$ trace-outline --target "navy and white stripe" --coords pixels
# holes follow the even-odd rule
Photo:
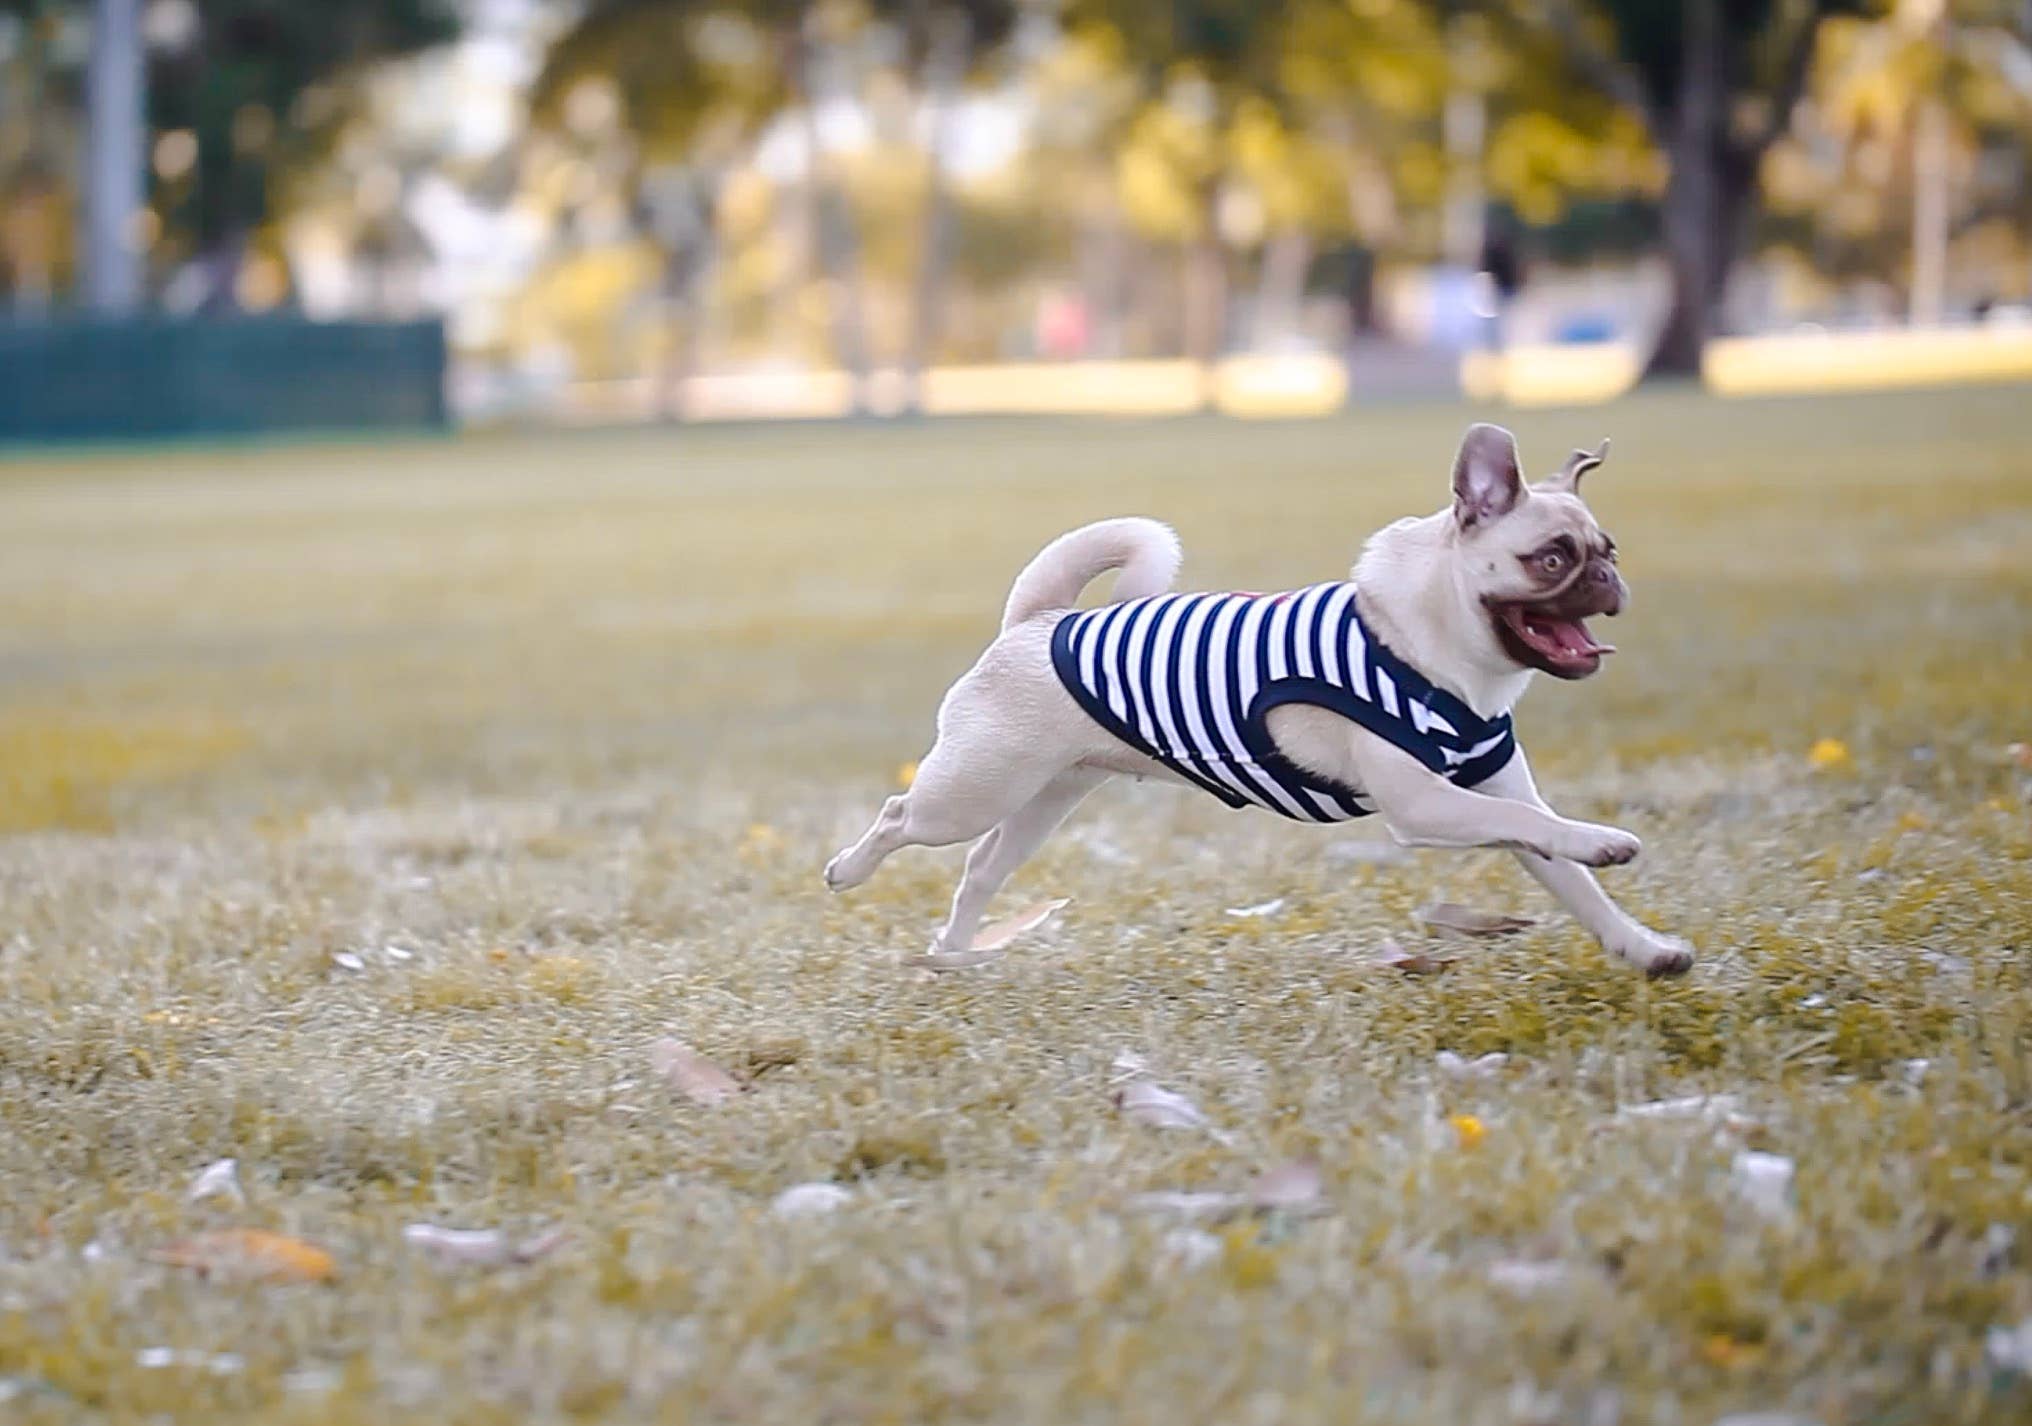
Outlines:
[[[1436,687],[1376,639],[1359,617],[1353,583],[1336,581],[1282,594],[1166,594],[1069,614],[1054,627],[1051,657],[1061,682],[1086,711],[1111,734],[1235,807],[1258,805],[1299,821],[1336,822],[1371,813],[1374,805],[1357,792],[1301,770],[1278,753],[1264,726],[1269,709],[1290,702],[1311,703],[1351,719],[1462,787],[1476,785],[1506,765],[1516,746],[1509,714],[1486,720],[1449,692]]]

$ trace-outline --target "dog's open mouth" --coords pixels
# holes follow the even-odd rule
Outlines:
[[[1564,678],[1583,678],[1597,671],[1604,656],[1615,651],[1613,646],[1598,642],[1590,633],[1584,619],[1556,613],[1546,607],[1514,603],[1492,605],[1497,630],[1509,653],[1521,664]]]

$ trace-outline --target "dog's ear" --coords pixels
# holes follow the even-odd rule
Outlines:
[[[1581,477],[1604,462],[1609,452],[1610,441],[1605,437],[1593,452],[1577,449],[1570,454],[1560,471],[1543,482],[1545,489],[1577,494]]]
[[[1507,429],[1483,422],[1470,427],[1462,441],[1453,469],[1452,482],[1455,520],[1464,529],[1496,519],[1511,510],[1523,495],[1523,481],[1515,438]]]

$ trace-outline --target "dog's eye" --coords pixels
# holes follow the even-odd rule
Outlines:
[[[1557,574],[1566,566],[1566,558],[1561,552],[1553,551],[1541,555],[1539,559],[1540,566],[1547,574]]]

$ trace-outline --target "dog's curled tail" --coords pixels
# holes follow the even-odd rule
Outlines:
[[[1118,602],[1169,591],[1182,561],[1182,550],[1175,532],[1158,521],[1142,517],[1120,517],[1086,525],[1057,537],[1024,567],[1011,588],[1001,624],[1004,631],[1047,610],[1072,607],[1087,584],[1109,569],[1119,569],[1112,594]]]

